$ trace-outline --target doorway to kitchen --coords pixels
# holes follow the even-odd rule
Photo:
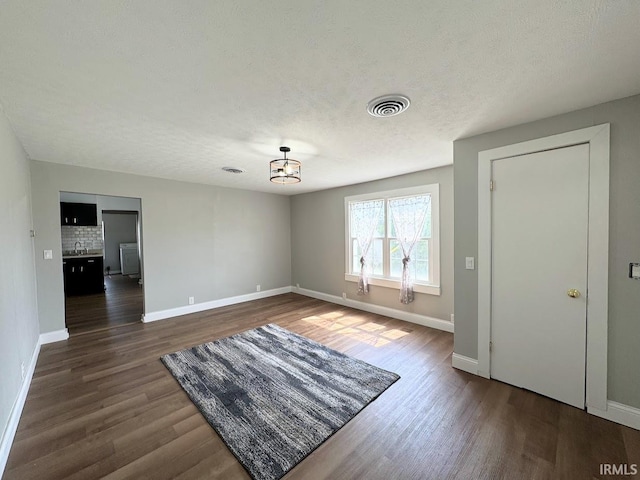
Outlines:
[[[141,202],[139,198],[120,197],[67,192],[61,192],[60,196],[64,283],[65,295],[65,322],[70,335],[74,335],[108,329],[139,322],[144,310],[143,272],[141,232]]]

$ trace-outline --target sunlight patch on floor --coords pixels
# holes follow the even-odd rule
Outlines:
[[[373,322],[370,322],[365,324],[358,327],[359,328],[363,330],[369,331],[371,332],[379,330],[384,330],[385,328],[383,325],[377,324]]]
[[[392,339],[396,339],[401,338],[407,335],[411,332],[408,332],[396,329],[392,329],[384,332],[381,335],[386,338]]]
[[[312,324],[354,339],[361,342],[377,347],[383,346],[410,334],[412,332],[394,328],[390,329],[381,324],[369,321],[365,323],[367,317],[356,315],[346,315],[342,312],[338,311],[333,311],[319,316],[315,315],[303,318],[302,320]]]

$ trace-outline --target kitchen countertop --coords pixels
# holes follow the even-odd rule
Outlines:
[[[67,252],[63,252],[62,258],[65,259],[88,258],[92,258],[103,257],[103,251],[95,251],[90,250],[89,253],[81,253]]]

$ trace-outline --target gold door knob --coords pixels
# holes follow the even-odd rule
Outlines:
[[[581,294],[580,293],[577,289],[569,289],[567,293],[569,297],[576,298],[580,297]]]

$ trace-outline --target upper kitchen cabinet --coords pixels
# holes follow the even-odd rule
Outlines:
[[[97,226],[97,208],[96,204],[77,203],[61,202],[61,225],[80,226]]]

